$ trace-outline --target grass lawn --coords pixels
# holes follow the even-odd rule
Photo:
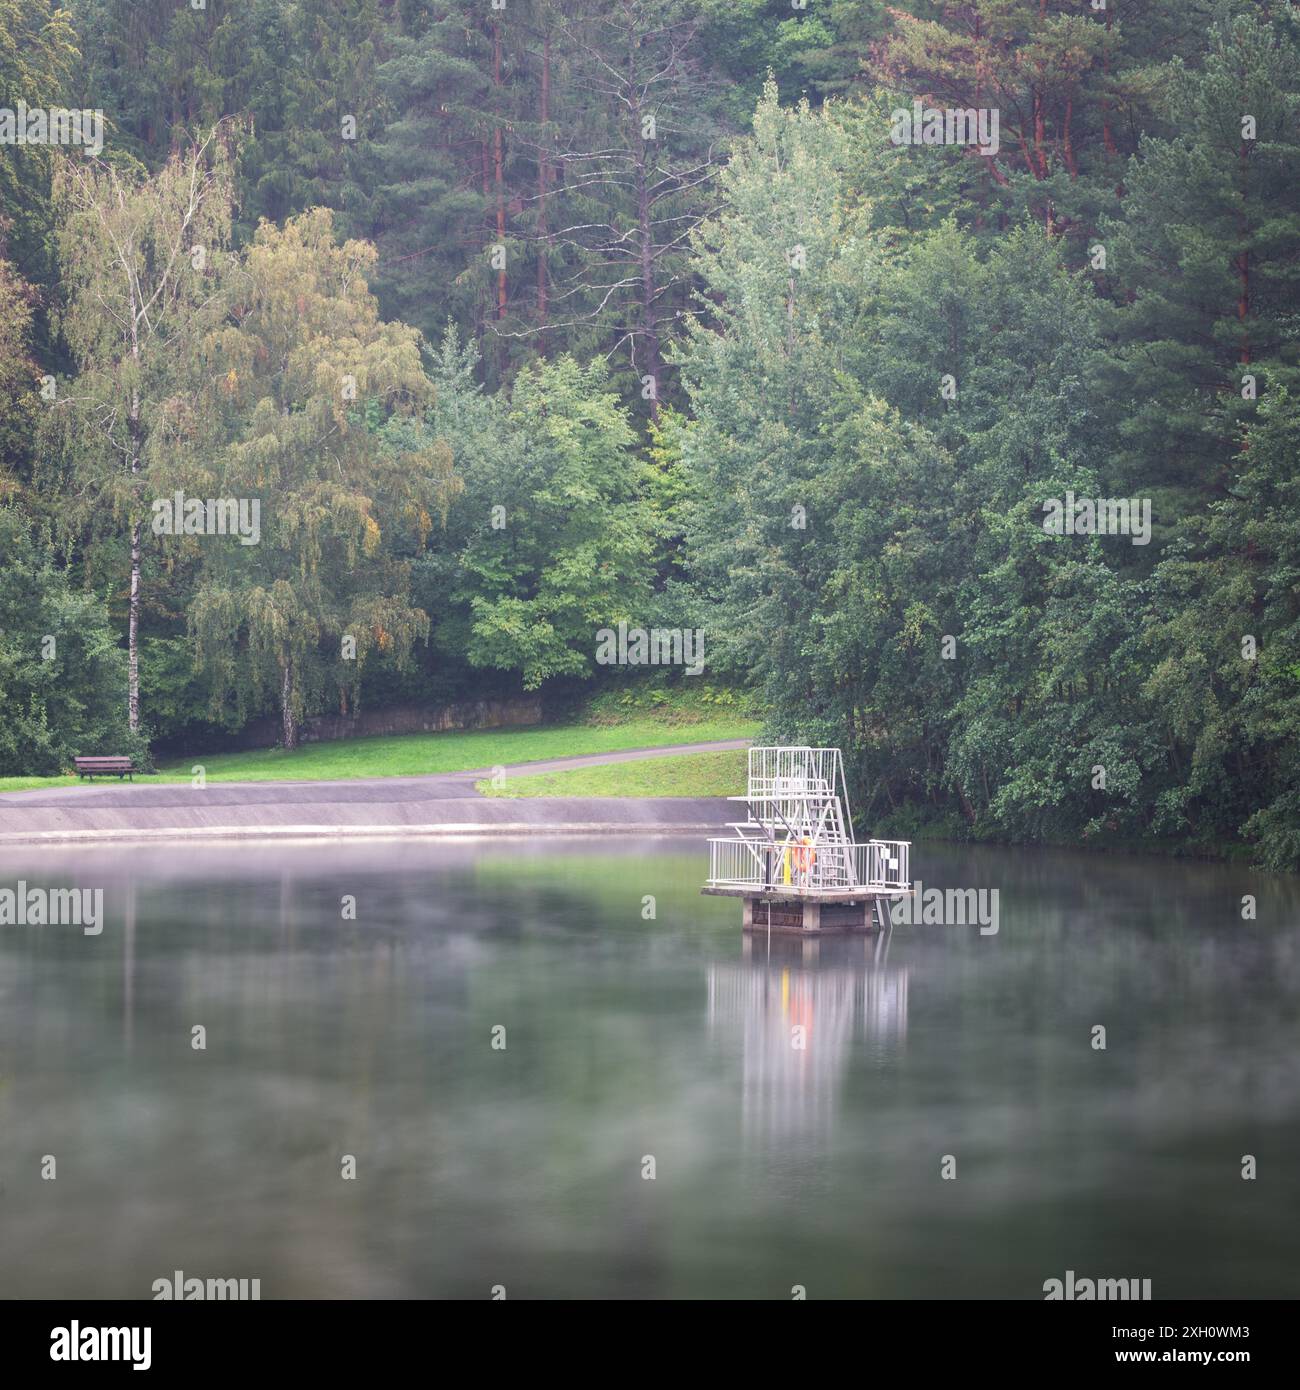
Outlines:
[[[193,765],[203,764],[208,782],[349,779],[462,771],[504,764],[639,748],[751,737],[758,731],[758,723],[734,711],[719,711],[692,722],[669,722],[639,713],[621,723],[603,725],[580,724],[362,738],[310,744],[292,752],[279,749],[197,756],[161,769],[158,774],[134,779],[146,783],[189,782]],[[0,779],[0,792],[79,784],[75,776],[43,778],[17,777]],[[642,794],[698,794],[696,792]]]
[[[630,762],[509,778],[504,788],[494,789],[487,780],[475,784],[480,792],[497,797],[589,796],[594,797],[721,797],[743,793],[746,782],[747,753],[744,749],[643,759]]]

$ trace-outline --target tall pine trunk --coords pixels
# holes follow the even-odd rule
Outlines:
[[[538,162],[538,186],[539,205],[537,231],[537,319],[539,327],[538,352],[544,358],[547,353],[546,324],[548,309],[548,275],[547,258],[549,162],[547,144],[549,129],[551,59],[551,40],[548,32],[544,37],[540,93],[540,139],[541,145]]]
[[[657,423],[659,419],[660,344],[657,328],[657,312],[654,302],[656,293],[653,236],[644,161],[638,167],[638,199],[641,228],[641,272],[643,333],[646,341],[648,372],[651,379],[652,393],[650,401],[652,419]]]
[[[493,138],[493,151],[497,236],[499,245],[504,245],[506,226],[505,199],[503,169],[503,144],[501,98],[502,43],[499,24],[493,24],[493,79],[496,96],[497,117]],[[499,322],[505,317],[507,298],[507,273],[503,262],[498,271],[496,317]]]
[[[139,672],[139,628],[141,573],[142,566],[141,523],[138,518],[132,523],[130,549],[130,576],[128,630],[128,727],[132,733],[138,732],[140,709]],[[133,478],[138,477],[140,470],[140,406],[138,390],[133,389],[128,422],[128,432],[130,453],[129,468]],[[133,328],[133,354],[138,360],[139,352],[138,339]]]
[[[1239,219],[1243,247],[1237,259],[1237,269],[1239,288],[1237,311],[1242,330],[1239,358],[1241,364],[1250,365],[1252,358],[1249,330],[1252,291],[1251,284],[1250,255],[1246,239],[1250,228],[1244,210]],[[1241,172],[1242,184],[1241,200],[1244,208],[1248,195],[1249,165],[1249,152],[1247,142],[1242,140],[1239,149],[1239,168]]]
[[[656,289],[654,251],[655,253],[647,164],[646,141],[643,134],[638,146],[634,145],[635,175],[639,240],[640,302],[641,331],[645,341],[647,370],[651,383],[650,407],[652,421],[659,423],[660,347],[655,303]],[[631,108],[633,120],[638,128],[642,124],[641,106],[634,100]]]

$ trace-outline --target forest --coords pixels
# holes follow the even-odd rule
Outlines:
[[[843,747],[860,811],[874,830],[1010,842],[1161,847],[1300,871],[1300,7],[1277,0],[66,0],[0,0],[0,252],[0,775],[57,774],[79,753],[217,749],[253,719],[274,715],[290,748],[312,714],[534,691],[557,698],[627,680],[706,681],[747,693],[774,739]],[[599,632],[633,628],[699,633],[704,674],[602,665]],[[102,142],[33,135],[31,112],[86,113],[61,128],[85,135],[102,112]],[[237,500],[244,531],[216,536],[187,501]]]

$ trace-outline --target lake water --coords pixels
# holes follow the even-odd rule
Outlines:
[[[106,923],[99,937],[68,927],[0,927],[0,1297],[147,1297],[162,1276],[259,1278],[264,1297],[509,1297],[756,1297],[987,1297],[1038,1298],[1051,1277],[1151,1278],[1154,1297],[1300,1296],[1294,1225],[1300,1205],[1300,882],[1208,865],[916,844],[912,872],[927,885],[998,888],[999,932],[933,925],[813,945],[741,936],[738,902],[698,895],[707,864],[701,841],[625,840],[110,847],[3,852],[0,883],[103,888]],[[1258,897],[1257,920],[1241,920],[1244,893]],[[1254,1155],[1258,1178],[1242,1180],[1243,1155]]]

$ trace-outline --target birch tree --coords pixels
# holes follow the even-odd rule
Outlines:
[[[433,439],[420,421],[434,394],[421,362],[418,331],[404,324],[382,322],[367,280],[376,258],[372,244],[352,240],[337,244],[330,211],[316,208],[278,228],[264,222],[244,259],[229,321],[209,346],[223,388],[229,441],[219,461],[222,495],[259,502],[260,542],[205,546],[199,586],[188,616],[199,663],[216,677],[215,697],[249,710],[267,692],[279,703],[285,748],[296,747],[303,717],[333,694],[345,714],[358,700],[363,666],[370,653],[383,652],[401,666],[416,641],[428,639],[429,617],[409,602],[408,557],[417,554],[457,488],[449,448]]]
[[[53,190],[59,221],[57,242],[64,298],[60,327],[79,369],[74,379],[57,384],[48,417],[49,438],[61,459],[66,524],[85,529],[93,541],[125,536],[129,546],[127,614],[129,728],[140,728],[139,651],[146,520],[151,500],[177,485],[187,464],[201,460],[206,428],[196,381],[195,352],[222,315],[222,268],[232,226],[231,128],[219,125],[199,141],[172,155],[152,179],[137,165],[76,154],[58,159]]]

